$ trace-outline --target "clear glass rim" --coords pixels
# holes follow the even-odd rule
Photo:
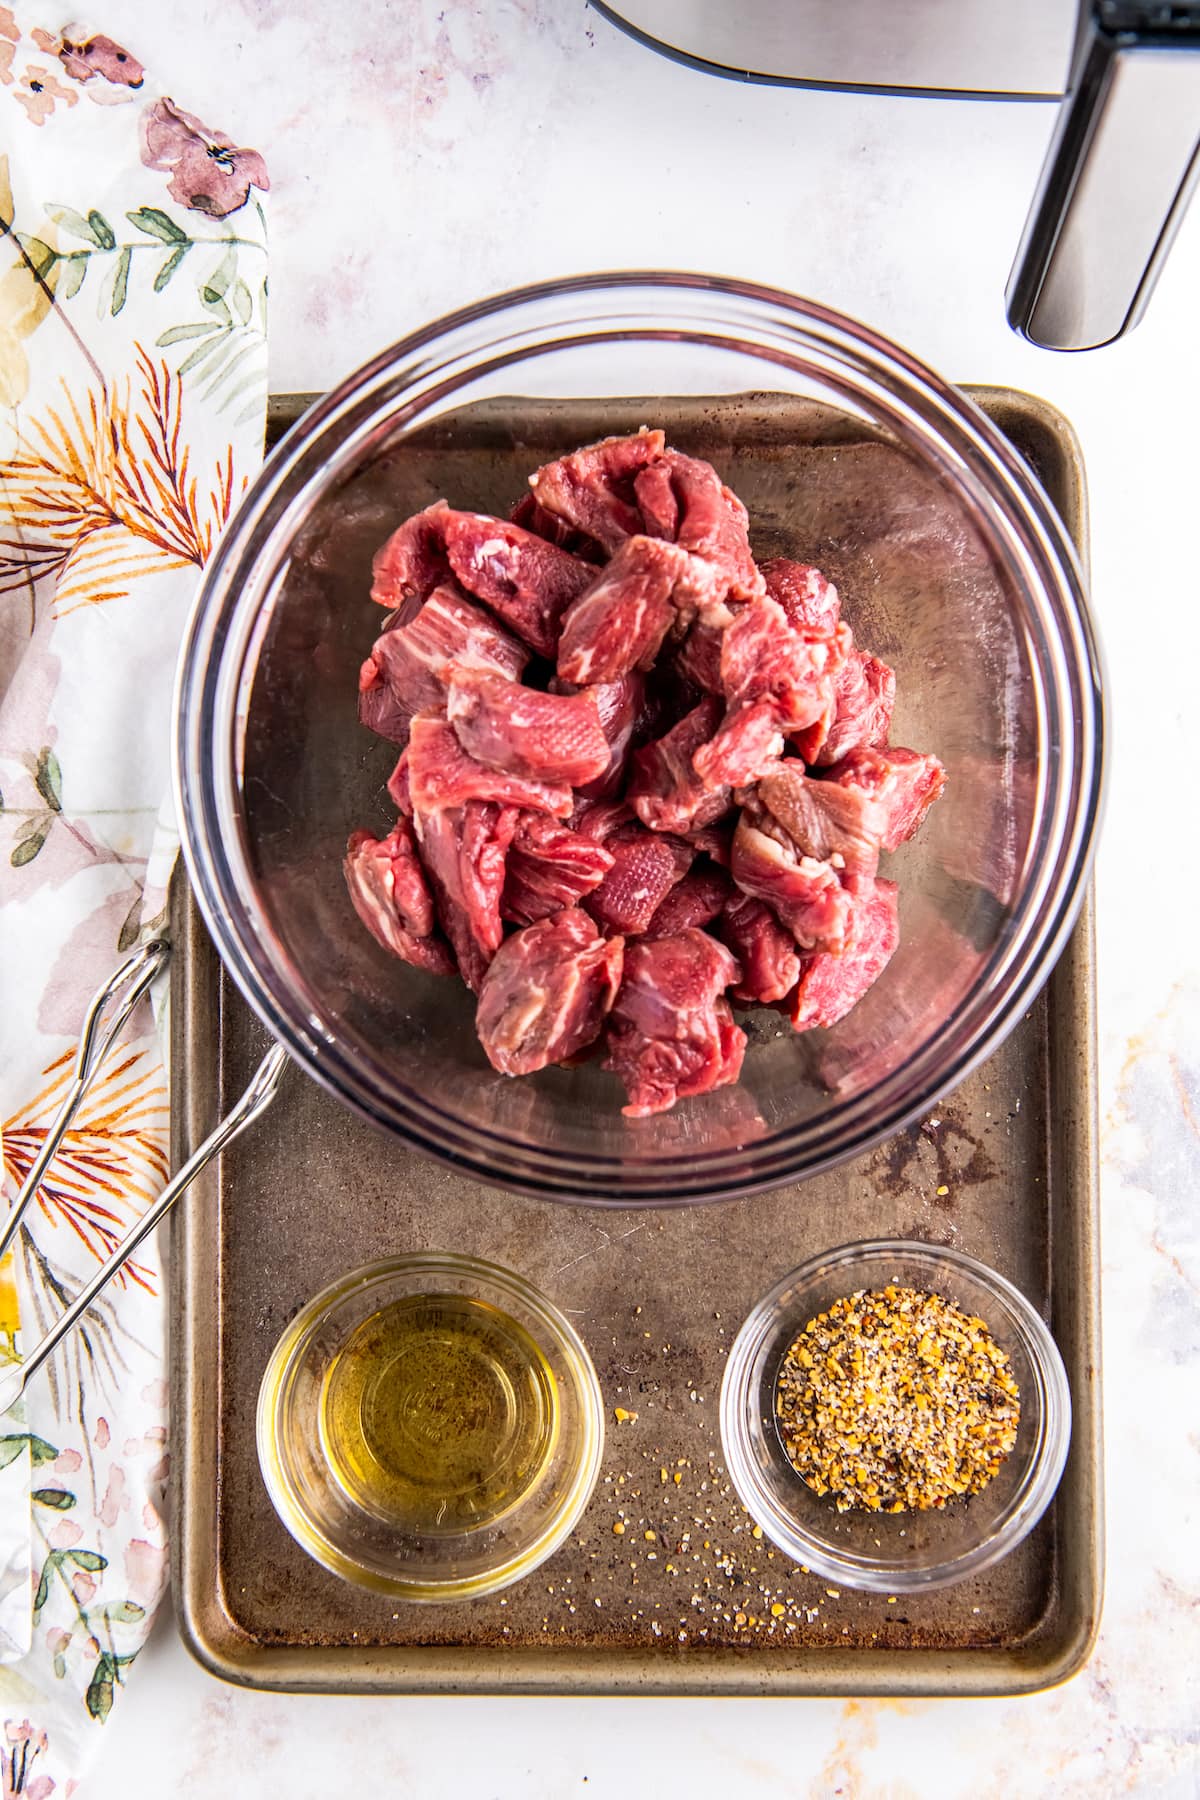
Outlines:
[[[862,1590],[885,1593],[931,1591],[982,1573],[1012,1551],[1036,1525],[1053,1498],[1062,1477],[1070,1447],[1072,1415],[1070,1388],[1061,1355],[1046,1322],[1014,1284],[974,1257],[953,1248],[900,1239],[872,1239],[819,1252],[783,1277],[752,1309],[731,1345],[720,1393],[719,1420],[725,1464],[740,1500],[778,1549],[820,1575]],[[988,1292],[1020,1340],[1030,1362],[1038,1398],[1038,1429],[1024,1477],[987,1537],[964,1553],[920,1569],[838,1552],[811,1534],[769,1494],[759,1479],[752,1448],[758,1433],[758,1407],[754,1391],[757,1363],[765,1344],[780,1331],[779,1301],[794,1288],[822,1281],[846,1269],[848,1294],[873,1283],[862,1271],[873,1260],[904,1260],[929,1270],[931,1289],[947,1269],[961,1271]]]
[[[548,1297],[518,1273],[483,1259],[457,1253],[415,1252],[376,1261],[347,1273],[321,1291],[290,1321],[273,1349],[260,1384],[256,1408],[256,1441],[261,1474],[278,1517],[294,1540],[319,1563],[355,1585],[417,1603],[435,1603],[474,1598],[499,1591],[530,1574],[565,1542],[590,1502],[599,1473],[604,1447],[603,1399],[594,1365],[580,1335]],[[506,1301],[525,1307],[561,1354],[570,1375],[579,1417],[578,1442],[572,1454],[569,1479],[553,1514],[535,1539],[487,1568],[465,1575],[392,1576],[356,1560],[325,1532],[299,1497],[281,1452],[281,1415],[288,1402],[290,1382],[315,1332],[341,1304],[406,1278],[468,1283],[502,1306]]]
[[[1083,897],[1101,804],[1104,765],[1100,662],[1075,549],[1036,479],[1002,434],[965,395],[873,330],[813,301],[754,284],[697,274],[629,271],[581,277],[516,289],[448,315],[391,346],[315,404],[272,453],[235,515],[202,582],[181,654],[176,703],[176,791],[185,856],[200,908],[227,969],[251,1006],[307,1071],[349,1105],[444,1163],[533,1195],[617,1206],[718,1200],[761,1190],[858,1155],[920,1114],[989,1055],[1027,1008],[1065,943]],[[279,554],[312,499],[388,437],[486,372],[563,348],[681,336],[749,356],[819,383],[874,419],[949,481],[983,526],[1010,582],[1032,650],[1044,741],[1056,748],[1042,771],[1041,815],[1024,885],[1013,917],[970,996],[901,1070],[815,1119],[777,1130],[746,1148],[732,1146],[679,1161],[631,1146],[621,1155],[584,1154],[474,1126],[365,1062],[341,1041],[306,977],[272,935],[260,911],[238,812],[236,717],[248,651]]]

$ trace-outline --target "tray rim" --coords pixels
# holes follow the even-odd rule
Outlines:
[[[233,1684],[275,1691],[348,1693],[842,1697],[977,1697],[1027,1695],[1057,1686],[1082,1669],[1096,1641],[1103,1597],[1102,1423],[1100,1409],[1099,1255],[1094,906],[1090,885],[1072,935],[1036,1003],[1048,1006],[1052,1093],[1067,1076],[1081,1100],[1056,1127],[1062,1134],[1060,1183],[1076,1195],[1065,1211],[1073,1243],[1051,1254],[1051,1283],[1059,1342],[1073,1382],[1072,1452],[1056,1503],[1078,1519],[1077,1533],[1060,1532],[1059,1614],[1049,1633],[1038,1623],[1015,1645],[966,1649],[802,1649],[780,1668],[729,1650],[690,1648],[685,1661],[643,1651],[468,1647],[264,1645],[238,1628],[219,1589],[213,1485],[203,1452],[207,1437],[218,1460],[222,1370],[215,1356],[206,1382],[198,1297],[215,1279],[219,1258],[212,1231],[201,1226],[201,1192],[212,1193],[213,1172],[171,1226],[171,1417],[176,1421],[170,1486],[171,1554],[178,1630],[187,1650],[210,1673]],[[204,1031],[220,1034],[220,983],[194,978],[201,964],[220,970],[180,864],[172,883],[171,1134],[174,1166],[211,1125],[195,1083],[187,1080],[189,1043]],[[1087,488],[1078,438],[1061,411],[1042,399],[1011,388],[966,386],[964,391],[1007,433],[1007,421],[1039,439],[1058,462],[1063,488],[1059,510],[1088,570]],[[269,403],[269,422],[276,427],[296,419],[316,395],[280,395]],[[1079,1282],[1065,1290],[1064,1262]]]

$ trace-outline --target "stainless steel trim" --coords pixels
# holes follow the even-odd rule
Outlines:
[[[1058,350],[1091,349],[1117,338],[1141,318],[1200,173],[1200,41],[1169,45],[1117,39],[1095,32],[1085,50],[1075,90],[1065,104],[1009,282],[1007,315],[1013,328],[1038,345]]]
[[[1004,4],[967,4],[965,0],[836,0],[664,0],[607,0],[598,9],[670,54],[744,77],[835,86],[1057,98],[1065,91],[1078,10],[1075,0],[1005,0]]]

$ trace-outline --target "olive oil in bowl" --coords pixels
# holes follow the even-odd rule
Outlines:
[[[420,1534],[450,1533],[495,1524],[530,1490],[553,1451],[558,1428],[557,1392],[552,1370],[536,1342],[517,1321],[483,1300],[457,1293],[421,1293],[395,1300],[359,1325],[328,1367],[319,1414],[322,1448],[332,1474],[350,1500],[379,1518]]]
[[[348,1272],[302,1308],[287,1326],[267,1363],[259,1393],[257,1436],[262,1477],[280,1519],[299,1545],[328,1569],[365,1587],[416,1602],[466,1599],[497,1590],[531,1572],[560,1546],[578,1522],[596,1482],[603,1445],[603,1404],[595,1369],[578,1334],[550,1300],[516,1272],[462,1254],[419,1251]]]

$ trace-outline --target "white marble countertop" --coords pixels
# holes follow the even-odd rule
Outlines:
[[[806,292],[873,323],[953,378],[1025,387],[1057,403],[1075,423],[1085,448],[1093,511],[1094,603],[1108,658],[1115,754],[1098,875],[1109,1575],[1103,1634],[1088,1668],[1063,1689],[1019,1702],[558,1701],[292,1698],[224,1688],[191,1662],[164,1620],[113,1715],[101,1764],[82,1784],[88,1800],[409,1794],[427,1800],[649,1795],[986,1796],[1143,1793],[1167,1800],[1200,1793],[1200,1059],[1194,756],[1200,601],[1196,551],[1200,207],[1185,227],[1145,324],[1115,348],[1056,358],[1018,341],[1004,325],[1003,288],[1053,117],[1048,106],[908,100],[750,88],[697,75],[638,48],[575,0],[365,0],[344,9],[313,0],[106,0],[96,20],[153,67],[181,104],[265,154],[272,174],[272,384],[276,390],[322,388],[401,333],[473,297],[534,279],[601,267],[709,268]]]

